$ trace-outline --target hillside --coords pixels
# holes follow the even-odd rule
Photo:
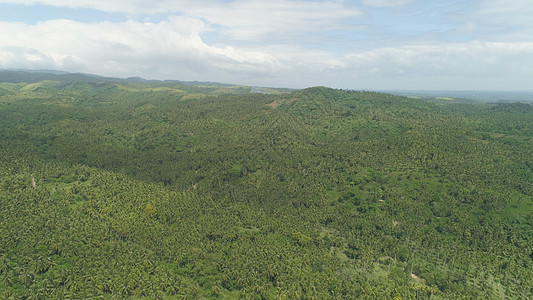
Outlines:
[[[102,80],[47,80],[0,82],[0,298],[111,298],[116,297],[209,299],[213,298],[280,299],[525,299],[533,297],[533,106],[519,103],[502,104],[430,102],[382,93],[347,91],[319,87],[279,94],[251,93],[248,87],[163,82],[122,82]]]
[[[14,85],[39,84],[43,82],[62,84],[83,83],[101,84],[105,83],[112,84],[119,84],[123,87],[128,86],[128,88],[149,90],[160,89],[172,89],[185,90],[192,93],[197,92],[203,94],[217,94],[254,93],[279,94],[280,93],[294,91],[293,89],[281,88],[252,87],[214,82],[185,81],[171,80],[148,80],[138,77],[121,78],[105,77],[90,74],[78,73],[71,73],[58,71],[44,70],[4,70],[0,69],[0,83],[4,85]],[[0,97],[4,92],[1,86],[0,87]]]

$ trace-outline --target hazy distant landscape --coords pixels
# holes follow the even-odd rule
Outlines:
[[[226,83],[170,80],[149,80],[139,77],[120,78],[104,77],[90,74],[72,73],[62,71],[48,70],[0,70],[0,82],[18,83],[21,82],[32,83],[45,80],[60,81],[98,81],[121,82],[142,82],[155,84],[172,83],[179,83],[185,85],[203,85],[226,86],[235,86],[234,84]],[[378,92],[384,92],[403,96],[446,101],[476,101],[496,103],[497,102],[514,102],[533,103],[533,91],[482,91],[428,90],[378,90]],[[293,91],[297,89],[264,87],[251,86],[249,90],[253,93],[271,93]]]
[[[394,94],[410,97],[428,98],[428,99],[432,98],[436,100],[446,100],[465,101],[472,100],[486,102],[514,102],[533,103],[533,91],[457,91],[449,90],[445,91],[411,90],[412,91],[404,90],[399,90],[397,91],[385,91]]]

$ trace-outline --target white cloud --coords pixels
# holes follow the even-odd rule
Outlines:
[[[360,10],[346,6],[341,2],[324,1],[320,2],[278,0],[274,1],[262,1],[239,0],[227,4],[203,5],[187,10],[187,12],[205,20],[209,23],[222,26],[221,32],[233,39],[250,41],[266,38],[271,41],[296,37],[315,36],[326,31],[337,30],[348,30],[351,26],[345,23],[363,14]]]
[[[206,80],[255,85],[303,87],[311,85],[328,85],[347,88],[371,88],[375,89],[396,88],[455,88],[461,87],[474,89],[485,88],[501,89],[523,86],[533,79],[533,42],[514,42],[510,43],[480,42],[425,44],[376,48],[366,51],[354,51],[344,55],[318,49],[314,50],[295,45],[245,46],[225,45],[215,46],[206,44],[200,35],[208,28],[202,20],[186,17],[173,17],[166,21],[158,23],[145,23],[134,21],[119,23],[104,22],[87,24],[68,20],[54,20],[31,25],[19,23],[0,23],[0,68],[46,68],[122,77],[137,76],[161,79]]]
[[[451,44],[406,46],[402,47],[374,49],[370,51],[350,54],[346,56],[352,70],[354,78],[382,78],[399,79],[402,84],[408,79],[419,81],[419,89],[424,87],[433,89],[454,88],[447,82],[438,80],[449,79],[454,79],[455,88],[473,89],[500,89],[524,87],[524,82],[533,80],[533,61],[529,59],[533,54],[533,42],[504,43],[484,42],[453,43]],[[516,86],[510,87],[508,80],[512,78],[516,79]],[[487,82],[496,82],[501,79],[500,84],[487,85]],[[418,88],[411,82],[412,87],[403,88]]]
[[[87,24],[68,20],[54,20],[31,25],[16,23],[0,23],[0,68],[17,67],[30,67],[66,69],[70,71],[79,71],[116,76],[128,76],[136,74],[158,77],[165,75],[175,77],[181,73],[197,74],[203,69],[235,70],[245,72],[252,70],[256,73],[269,72],[271,68],[280,64],[272,55],[264,52],[241,49],[228,46],[218,47],[210,46],[203,42],[200,34],[204,29],[203,21],[182,17],[172,17],[168,21],[157,23],[143,23],[132,21],[121,23],[112,23],[108,22]],[[173,74],[163,74],[159,71],[167,68],[175,70]]]
[[[1,63],[0,66],[4,65],[7,67],[28,68],[31,69],[41,69],[46,68],[54,64],[54,59],[38,50],[33,48],[29,48],[16,46],[6,46],[4,47],[0,47],[0,59]]]
[[[376,7],[396,7],[403,6],[409,4],[413,2],[413,0],[361,0],[364,5]]]
[[[530,21],[533,14],[533,3],[529,0],[515,0],[511,1],[503,0],[482,0],[471,14],[467,16],[469,21],[462,29],[468,32],[476,34],[478,39],[490,41],[514,42],[523,41],[533,41],[533,22]]]
[[[494,43],[471,42],[452,44],[407,46],[398,48],[388,48],[378,49],[363,55],[374,57],[378,57],[380,61],[372,61],[373,64],[382,66],[382,76],[387,76],[386,72],[393,72],[400,69],[405,70],[412,76],[433,76],[437,75],[456,76],[488,77],[493,76],[522,76],[532,74],[533,68],[533,63],[525,60],[533,54],[533,43]]]
[[[319,2],[279,0],[238,0],[224,4],[216,1],[204,2],[154,0],[150,5],[145,1],[111,1],[21,0],[16,2],[30,4],[38,2],[57,6],[90,7],[105,11],[116,11],[135,14],[158,12],[182,12],[177,16],[171,16],[165,21],[153,23],[140,21],[85,23],[68,20],[52,20],[31,25],[20,23],[0,22],[0,68],[45,68],[123,77],[134,76],[160,79],[205,80],[255,85],[302,87],[313,85],[326,85],[347,88],[385,89],[389,88],[434,89],[456,88],[475,89],[491,88],[496,89],[527,88],[533,79],[533,43],[531,27],[524,16],[533,12],[525,1],[486,0],[479,4],[463,29],[466,34],[475,34],[487,25],[499,27],[508,24],[518,29],[503,32],[498,38],[487,34],[475,41],[456,43],[439,38],[427,39],[403,36],[395,37],[394,41],[383,39],[370,42],[359,40],[350,25],[361,16],[360,10],[348,7],[345,1],[331,1]],[[314,42],[318,45],[326,45],[331,31],[341,35],[340,41],[355,37],[354,41],[335,52],[308,46]],[[365,0],[365,5],[390,6],[394,2],[382,0]],[[355,50],[359,43],[367,43],[360,47],[368,51]],[[409,1],[393,1],[404,6]],[[343,37],[344,31],[352,31]],[[13,0],[0,0],[3,3]],[[514,17],[513,21],[503,22]]]
[[[82,8],[89,8],[107,12],[114,12],[123,13],[132,17],[149,14],[179,15],[202,20],[208,26],[226,39],[239,40],[250,43],[264,40],[275,41],[293,41],[296,37],[311,40],[316,39],[321,33],[334,30],[348,30],[353,29],[349,22],[362,15],[362,11],[337,0],[308,1],[304,0],[235,0],[231,1],[211,0],[203,1],[181,0],[155,0],[149,1],[141,0],[16,0],[0,0],[0,3],[12,3],[28,5],[40,4],[59,7]]]
[[[235,0],[230,2],[217,0],[198,1],[186,0],[154,0],[150,1],[142,0],[35,0],[0,0],[0,3],[12,3],[29,5],[40,4],[59,7],[82,8],[89,8],[107,12],[115,12],[128,14],[133,16],[159,13],[169,15],[178,14],[200,19],[216,28],[225,36],[234,39],[251,41],[266,38],[273,40],[293,39],[296,35],[300,37],[307,34],[311,38],[322,32],[332,30],[347,30],[351,27],[346,23],[363,14],[360,10],[347,5],[342,1],[329,0],[323,1],[287,0]]]
[[[107,0],[0,0],[0,4],[4,3],[24,5],[32,5],[39,4],[57,7],[86,8],[115,13],[123,13],[133,15],[141,15],[161,13],[166,14],[173,14],[178,13],[201,18],[211,23],[223,26],[236,27],[250,26],[255,27],[274,27],[265,31],[272,31],[284,25],[294,25],[298,27],[284,27],[288,30],[320,30],[339,27],[343,19],[361,15],[361,11],[352,7],[345,5],[343,1],[329,0],[318,1],[295,0],[235,0],[230,2],[217,0],[196,1],[190,0],[115,0],[111,1]]]
[[[34,5],[38,4],[58,7],[81,8],[86,8],[98,10],[106,12],[117,12],[131,14],[162,13],[170,13],[178,11],[195,2],[188,0],[175,0],[170,1],[166,0],[154,0],[150,1],[142,0],[115,0],[111,1],[107,0],[0,0],[0,3],[18,4],[27,5]]]
[[[529,27],[533,27],[531,20],[531,16],[533,15],[533,3],[529,0],[515,0],[511,1],[507,0],[483,0],[480,4],[477,13],[479,16],[483,17],[486,22],[497,23],[504,25],[516,25]]]

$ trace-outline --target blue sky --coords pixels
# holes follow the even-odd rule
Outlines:
[[[352,89],[442,89],[516,90],[533,89],[533,22],[529,21],[533,13],[533,2],[526,0],[423,1],[417,0],[363,0],[359,1],[223,0],[192,1],[188,0],[0,0],[0,68],[54,69],[119,77],[140,76],[144,78],[211,81],[263,86],[304,87],[318,85]]]

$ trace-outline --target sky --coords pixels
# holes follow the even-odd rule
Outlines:
[[[533,0],[362,0],[358,1],[340,0],[123,0],[0,0],[0,69],[50,69],[124,78],[137,76],[149,79],[160,79],[210,81],[257,86],[303,88],[317,85],[356,90],[390,90],[394,89],[429,90],[533,90]]]

